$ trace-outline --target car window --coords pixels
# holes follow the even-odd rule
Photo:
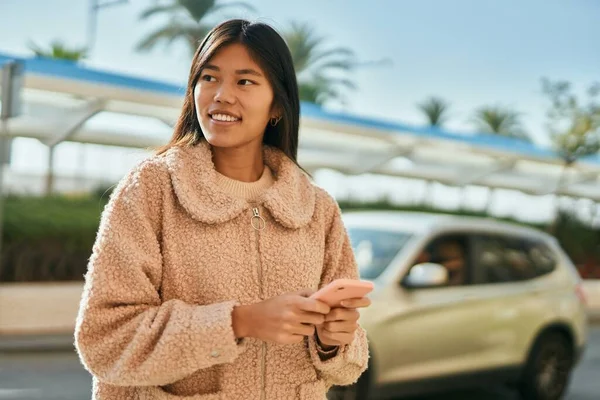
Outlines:
[[[543,242],[515,236],[489,235],[481,235],[474,238],[475,251],[474,260],[474,281],[479,284],[492,283],[507,283],[528,280],[549,273],[554,270],[556,261],[552,252]]]
[[[413,266],[422,263],[434,263],[442,265],[446,270],[448,274],[448,283],[444,286],[459,286],[469,284],[469,278],[470,250],[468,236],[463,234],[444,234],[433,239],[418,255],[416,259],[413,263]]]
[[[366,279],[375,279],[387,268],[390,263],[411,237],[410,233],[363,228],[354,228],[350,227],[348,230],[361,278]]]

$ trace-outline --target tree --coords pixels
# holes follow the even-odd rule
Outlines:
[[[292,22],[288,30],[282,33],[290,50],[297,76],[301,100],[315,103],[320,105],[330,100],[337,100],[344,103],[344,90],[357,88],[346,76],[357,66],[354,52],[347,48],[342,47],[326,48],[324,37],[317,36],[314,29],[307,23]]]
[[[556,187],[556,191],[564,185],[564,181],[569,168],[578,160],[584,157],[598,153],[600,149],[600,105],[595,101],[600,92],[600,83],[591,84],[587,91],[589,98],[587,104],[582,104],[571,91],[571,84],[566,81],[552,81],[542,78],[542,90],[551,102],[547,115],[548,120],[547,127],[557,153],[563,159],[563,166]]]
[[[521,139],[521,140],[532,141],[524,131],[520,120],[521,114],[509,108],[498,106],[485,106],[476,110],[473,120],[474,125],[478,131],[490,133],[502,136]]]
[[[140,16],[140,20],[146,20],[157,15],[165,15],[169,17],[168,23],[153,31],[136,45],[137,51],[148,51],[154,48],[158,43],[163,42],[168,45],[174,42],[183,40],[189,47],[190,55],[195,52],[199,43],[208,33],[212,29],[212,25],[204,23],[204,20],[219,11],[234,8],[244,8],[247,10],[253,10],[253,7],[242,1],[234,2],[222,3],[217,0],[173,0],[167,4],[156,4],[144,10]]]
[[[54,40],[47,49],[45,49],[32,42],[29,43],[28,47],[34,52],[36,56],[50,58],[67,60],[74,61],[79,61],[83,59],[87,56],[87,50],[85,47],[77,48],[70,48],[61,41],[59,40]]]
[[[600,105],[595,100],[600,93],[600,83],[591,84],[587,92],[589,99],[588,104],[582,105],[575,95],[571,94],[571,86],[569,82],[563,81],[553,82],[545,78],[542,81],[543,93],[550,99],[551,105],[547,113],[548,121],[547,128],[553,140],[556,151],[564,161],[566,166],[570,166],[580,158],[597,153],[600,149]]]
[[[416,106],[422,111],[426,118],[430,126],[441,127],[446,120],[447,120],[447,116],[449,107],[449,103],[442,99],[438,97],[430,97],[423,102]]]

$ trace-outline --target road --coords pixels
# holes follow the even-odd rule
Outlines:
[[[0,399],[23,400],[90,400],[91,380],[87,372],[83,370],[76,355],[72,352],[64,351],[62,352],[24,353],[8,353],[0,354]],[[570,390],[565,400],[595,400],[600,398],[600,381],[598,373],[600,369],[600,325],[592,329],[589,345],[582,361],[574,373]],[[409,400],[517,400],[517,396],[504,388],[495,388],[486,391],[476,390],[448,393],[432,396],[413,398]]]

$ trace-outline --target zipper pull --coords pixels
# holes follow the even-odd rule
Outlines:
[[[266,225],[266,221],[260,216],[259,209],[255,207],[255,208],[252,209],[253,213],[253,215],[251,219],[251,224],[254,229],[260,231],[264,229]]]

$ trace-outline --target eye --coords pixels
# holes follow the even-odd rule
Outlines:
[[[201,77],[201,80],[209,82],[216,80],[213,76],[206,74]]]
[[[243,79],[238,82],[239,83],[243,86],[253,85],[256,83],[252,81],[247,79]]]

